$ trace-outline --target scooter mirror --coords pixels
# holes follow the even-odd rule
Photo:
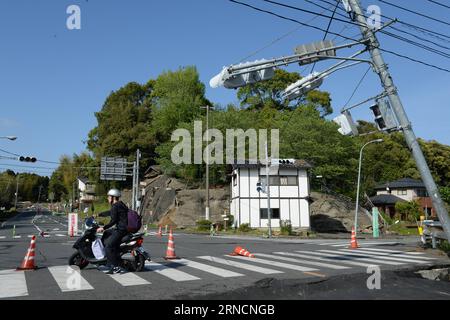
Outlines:
[[[94,217],[90,217],[86,219],[85,222],[86,227],[91,228],[95,223],[95,219]]]

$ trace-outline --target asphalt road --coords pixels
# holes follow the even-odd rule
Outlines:
[[[67,260],[73,252],[72,245],[76,239],[67,236],[67,218],[54,216],[47,212],[25,211],[4,224],[0,230],[0,299],[179,299],[289,299],[353,299],[358,296],[373,299],[393,298],[404,299],[416,298],[418,290],[422,290],[421,298],[450,299],[450,286],[446,283],[430,281],[411,276],[416,269],[425,269],[434,265],[450,265],[448,257],[433,252],[424,252],[416,246],[418,238],[365,240],[360,241],[361,248],[356,251],[348,250],[349,240],[290,240],[224,236],[212,237],[174,232],[176,254],[182,259],[168,262],[164,260],[168,240],[166,234],[160,239],[152,229],[144,240],[144,247],[153,256],[143,272],[110,276],[91,266],[82,271],[75,287],[70,285],[75,273],[67,265]],[[27,250],[32,235],[37,235],[35,264],[40,268],[35,271],[20,272],[14,271],[20,264]],[[368,290],[366,283],[369,276],[367,270],[369,266],[379,266],[381,270],[381,290]],[[228,256],[236,246],[244,246],[257,258],[235,257]],[[11,233],[15,224],[16,237]],[[46,233],[46,237],[38,236],[42,231]],[[401,290],[403,283],[406,290]]]

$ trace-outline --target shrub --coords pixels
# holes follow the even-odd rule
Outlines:
[[[212,224],[212,222],[208,220],[200,220],[196,222],[197,228],[200,231],[209,231]]]
[[[395,207],[397,211],[401,216],[406,218],[409,222],[415,222],[419,219],[422,214],[421,207],[420,209],[420,205],[417,201],[413,201],[411,202],[398,202],[395,206]]]
[[[253,230],[249,225],[248,223],[243,223],[245,224],[241,224],[238,229],[241,232],[249,232]]]
[[[446,253],[450,253],[450,243],[446,240],[442,240],[444,241],[441,241],[438,247],[438,248]]]
[[[280,222],[280,226],[281,234],[284,235],[292,235],[292,225],[290,220],[281,220]]]

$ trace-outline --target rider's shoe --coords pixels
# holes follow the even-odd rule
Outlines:
[[[122,269],[119,267],[113,267],[107,272],[105,273],[108,274],[119,274],[123,273]]]

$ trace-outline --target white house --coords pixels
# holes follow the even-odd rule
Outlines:
[[[299,228],[310,229],[310,189],[308,171],[312,166],[304,160],[281,160],[277,159],[272,161],[270,172],[270,194],[271,216],[271,226],[279,229],[281,220],[289,220],[294,228]],[[267,201],[267,194],[262,192],[258,192],[257,185],[260,182],[265,184],[266,178],[266,169],[265,165],[261,163],[255,164],[246,163],[233,165],[231,188],[232,196],[230,212],[234,217],[234,221],[237,226],[247,223],[253,228],[268,228]]]

